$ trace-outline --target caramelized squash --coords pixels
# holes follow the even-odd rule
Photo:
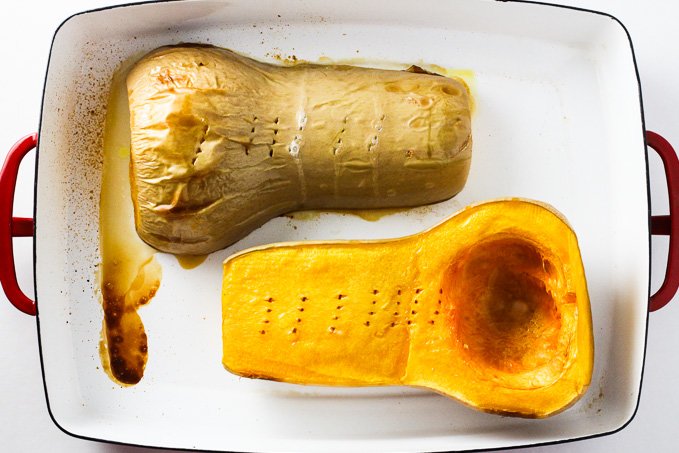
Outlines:
[[[417,71],[389,71],[348,66],[300,64],[289,68],[258,62],[225,49],[184,45],[157,49],[139,61],[127,78],[131,132],[131,182],[138,236],[155,248],[169,253],[201,255],[226,247],[275,216],[301,209],[357,209],[413,206],[445,200],[459,192],[466,182],[471,156],[470,96],[464,81]]]
[[[587,287],[576,236],[562,216],[546,205],[523,200],[499,200],[469,207],[428,231],[396,240],[295,243],[271,245],[245,251],[224,262],[223,289],[223,363],[226,369],[241,376],[302,384],[358,386],[379,385],[405,385],[429,388],[483,411],[527,417],[546,417],[565,409],[583,395],[590,383],[593,364],[593,339]]]

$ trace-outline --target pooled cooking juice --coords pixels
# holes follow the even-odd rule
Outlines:
[[[100,199],[100,246],[102,261],[100,273],[101,299],[104,315],[102,338],[100,345],[100,354],[104,368],[116,382],[129,385],[136,384],[143,376],[148,353],[147,337],[138,309],[149,302],[159,288],[161,277],[161,268],[155,257],[155,250],[143,242],[136,234],[129,178],[130,135],[128,106],[125,80],[127,65],[123,65],[113,77],[106,118],[103,153],[104,157],[102,184]]]
[[[206,260],[209,255],[175,255],[178,262],[181,267],[188,270],[193,269],[199,266]]]

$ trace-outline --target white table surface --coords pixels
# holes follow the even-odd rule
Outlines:
[[[35,318],[19,313],[0,293],[0,361],[5,371],[0,374],[0,452],[32,451],[132,453],[155,450],[85,441],[65,435],[53,424],[48,414],[42,384]],[[78,11],[125,2],[112,0],[68,0],[49,2],[34,0],[4,2],[0,8],[0,153],[2,158],[17,139],[37,129],[43,82],[52,35],[63,19]],[[530,452],[621,452],[634,451],[679,452],[677,412],[679,399],[679,297],[667,306],[650,316],[646,361],[640,404],[634,420],[623,431],[605,437],[565,444],[520,450]],[[552,2],[604,11],[614,15],[624,23],[632,37],[642,84],[644,107],[647,128],[660,133],[679,148],[679,2],[667,0],[552,0]],[[21,168],[14,210],[15,216],[31,216],[33,191],[33,157],[28,157]],[[28,295],[32,295],[32,247],[30,239],[15,239],[17,278]],[[653,214],[667,214],[667,194],[660,160],[652,153],[650,161]],[[652,287],[657,288],[663,278],[667,253],[667,238],[653,240]]]

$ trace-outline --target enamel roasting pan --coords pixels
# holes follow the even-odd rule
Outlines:
[[[39,133],[22,138],[7,156],[0,180],[0,278],[9,300],[37,320],[45,390],[51,417],[65,433],[83,438],[137,445],[223,451],[435,451],[489,449],[560,442],[612,433],[623,428],[635,415],[642,380],[648,312],[670,302],[679,284],[676,252],[679,164],[671,146],[657,134],[645,131],[639,81],[630,37],[618,19],[602,13],[539,3],[483,0],[394,0],[329,2],[272,0],[267,3],[232,0],[131,4],[80,13],[65,20],[54,35],[45,82]],[[226,250],[214,253],[197,269],[183,270],[172,256],[158,254],[164,273],[156,298],[140,311],[149,339],[149,359],[143,381],[127,389],[114,384],[102,370],[98,351],[102,317],[97,285],[99,192],[101,184],[103,120],[111,75],[121,62],[165,44],[199,42],[223,46],[268,62],[278,55],[313,61],[326,57],[371,66],[406,67],[412,64],[430,64],[464,70],[476,101],[473,122],[474,146],[471,172],[465,189],[452,200],[367,221],[354,215],[327,213],[299,218],[278,217]],[[366,388],[307,387],[238,378],[227,373],[221,366],[221,262],[235,252],[251,246],[287,240],[397,237],[427,229],[468,204],[500,197],[526,197],[550,203],[566,215],[579,237],[591,298],[595,343],[595,370],[590,390],[576,405],[547,420],[525,420],[480,413],[437,394],[404,387]],[[34,219],[12,218],[11,209],[17,168],[24,154],[37,147]],[[646,144],[659,152],[665,165],[670,192],[670,216],[650,218]],[[12,259],[12,236],[34,237],[35,304],[18,289]],[[670,263],[662,289],[649,298],[650,234],[670,234]]]

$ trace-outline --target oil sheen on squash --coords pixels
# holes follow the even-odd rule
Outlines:
[[[101,301],[104,314],[102,338],[100,349],[103,366],[113,380],[124,385],[136,384],[143,376],[148,353],[147,336],[137,309],[149,302],[159,288],[161,277],[161,268],[154,256],[155,251],[138,238],[134,225],[134,213],[131,199],[129,177],[130,132],[129,127],[129,115],[124,81],[127,67],[122,66],[113,77],[106,119],[104,143],[104,159],[100,205],[100,246],[102,261],[100,269]]]
[[[592,325],[585,276],[576,236],[568,224],[555,210],[539,203],[522,200],[502,200],[471,206],[426,232],[394,240],[297,243],[270,245],[242,252],[225,261],[222,294],[223,313],[223,365],[237,375],[302,384],[329,385],[409,385],[432,389],[482,411],[526,417],[547,417],[566,408],[582,396],[590,383],[593,363]]]
[[[320,209],[368,209],[418,206],[451,198],[464,188],[470,166],[472,149],[470,93],[464,80],[432,74],[414,66],[405,71],[375,69],[343,65],[298,64],[286,67],[263,63],[223,48],[188,44],[157,49],[145,56],[129,73],[127,81],[131,120],[131,174],[137,231],[144,241],[162,251],[180,254],[207,254],[232,244],[272,218],[292,211]]]

